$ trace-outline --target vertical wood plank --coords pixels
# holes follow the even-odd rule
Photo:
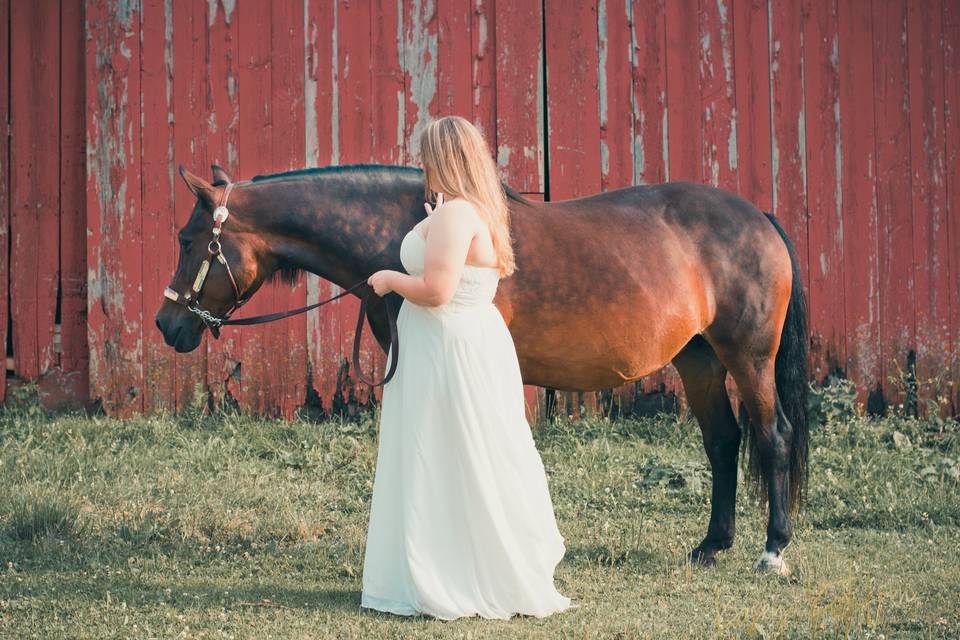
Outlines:
[[[879,253],[881,374],[887,400],[897,403],[904,401],[902,392],[886,382],[890,376],[908,369],[907,352],[915,347],[915,318],[913,232],[910,174],[910,111],[908,85],[906,15],[906,2],[892,0],[873,5],[873,41],[875,114],[876,120],[877,202]]]
[[[87,183],[88,342],[90,346],[91,396],[100,400],[110,416],[125,417],[143,411],[142,302],[140,176],[137,162],[140,156],[140,15],[133,6],[102,1],[90,1],[86,6]]]
[[[306,36],[308,51],[308,60],[306,80],[305,151],[308,166],[323,166],[339,164],[340,144],[338,41],[339,37],[338,4],[315,0],[308,0]],[[333,411],[344,355],[341,348],[340,313],[336,308],[343,298],[307,314],[307,337],[313,390],[319,398],[323,411]],[[309,274],[306,279],[308,304],[312,304],[339,293],[339,288],[328,281]]]
[[[53,0],[12,4],[10,54],[10,84],[17,89],[11,93],[11,143],[10,155],[12,162],[10,235],[10,304],[14,310],[12,330],[14,364],[17,375],[29,380],[36,379],[56,366],[54,347],[55,323],[59,277],[59,130],[60,60],[58,55],[60,38],[60,4]]]
[[[547,199],[555,201],[593,194],[602,189],[602,164],[599,111],[598,8],[596,0],[571,5],[560,2],[545,2],[545,36],[547,115],[547,140],[548,165]],[[581,406],[589,414],[596,412],[597,402],[596,393],[564,393],[560,408],[577,419],[581,416]]]
[[[598,42],[599,48],[598,77],[600,142],[601,178],[601,190],[609,190],[633,185],[634,171],[633,145],[629,144],[633,137],[633,105],[632,70],[633,64],[632,33],[633,21],[631,0],[598,0]]]
[[[701,157],[701,142],[702,134],[699,78],[697,72],[700,63],[698,39],[691,35],[699,33],[698,0],[676,0],[666,3],[666,9],[667,85],[669,181],[690,181],[699,182],[703,180],[703,169]]]
[[[339,6],[339,39],[338,44],[339,64],[340,164],[372,162],[377,154],[374,145],[374,111],[367,98],[373,92],[372,45],[369,36],[373,10],[369,3],[342,2]],[[341,375],[338,385],[345,400],[352,403],[367,404],[372,396],[370,386],[363,383],[352,370],[351,355],[354,322],[359,312],[359,298],[352,295],[340,299],[333,310],[339,317],[339,350],[342,360]],[[382,351],[369,332],[365,332],[361,344],[360,366],[369,372],[376,367],[377,357]],[[436,87],[436,39],[434,36],[430,60],[433,87]],[[406,20],[409,7],[404,6],[403,11]],[[433,29],[437,25],[433,15]]]
[[[632,78],[634,124],[632,141],[634,164],[634,184],[654,184],[667,181],[666,72],[666,36],[664,0],[632,0],[632,49],[634,60]]]
[[[206,100],[212,110],[204,126],[205,147],[209,161],[224,168],[235,182],[253,176],[240,174],[238,151],[240,121],[238,83],[238,67],[240,50],[236,4],[217,2],[208,11],[207,20],[208,38],[205,70],[206,82]],[[240,385],[243,331],[236,327],[223,327],[220,340],[206,340],[206,378],[213,405],[217,407],[235,402],[241,396]],[[182,223],[187,212],[182,208],[175,211]],[[175,191],[184,188],[176,176]],[[198,167],[198,171],[207,172],[207,166]]]
[[[497,156],[497,165],[502,179],[519,192],[544,190],[543,110],[542,79],[543,44],[541,26],[542,15],[540,3],[496,3],[496,113],[505,115],[496,119],[496,128],[488,140]],[[509,117],[505,114],[528,114],[529,117]]]
[[[547,2],[545,6],[546,36],[546,73],[549,185],[548,199],[555,201],[593,194],[601,189],[601,175],[597,56],[598,46],[596,1],[575,3]]]
[[[845,294],[845,328],[848,377],[858,383],[860,401],[866,401],[868,391],[874,392],[880,383],[879,348],[879,285],[877,259],[877,235],[874,127],[874,103],[872,93],[863,89],[874,86],[872,19],[854,0],[838,0],[838,15],[842,157],[842,197]]]
[[[85,400],[89,393],[89,362],[87,341],[86,284],[86,184],[85,169],[86,123],[82,106],[85,102],[83,47],[84,43],[83,4],[80,0],[63,0],[61,9],[60,162],[60,253],[61,271],[60,278],[61,296],[60,307],[61,347],[60,366],[63,372],[76,376],[77,382],[75,388],[81,395],[80,400]]]
[[[238,30],[240,47],[238,76],[240,115],[239,144],[239,163],[241,175],[249,176],[272,173],[274,123],[273,118],[271,40],[272,27],[270,3],[250,3],[237,6]],[[278,412],[276,393],[276,371],[273,364],[278,356],[272,350],[269,325],[243,327],[240,366],[240,403],[242,407],[258,414],[276,416]],[[280,308],[276,302],[277,285],[266,282],[244,308],[249,315],[267,313]]]
[[[142,0],[143,26],[141,45],[141,121],[143,126],[140,163],[143,219],[143,241],[148,248],[152,259],[143,261],[143,277],[144,321],[143,327],[144,363],[144,407],[147,412],[174,410],[176,406],[175,378],[176,368],[175,351],[165,344],[162,335],[151,322],[163,300],[163,290],[169,282],[176,260],[174,192],[173,123],[172,88],[173,13],[170,5],[163,0]]]
[[[733,5],[734,23],[734,44],[736,109],[738,118],[737,137],[739,176],[739,193],[763,211],[772,212],[770,116],[768,9],[767,0],[735,0]],[[671,123],[670,138],[674,137]]]
[[[188,3],[171,3],[173,22],[172,43],[173,67],[172,84],[173,125],[174,144],[173,157],[175,163],[184,165],[194,173],[210,180],[206,159],[205,125],[209,112],[206,102],[206,65],[200,63],[206,56],[207,18],[206,6]],[[193,352],[175,355],[175,404],[178,409],[189,406],[206,393],[206,343],[211,339],[209,332],[205,332],[202,344]],[[177,229],[187,223],[197,200],[177,174],[175,178],[173,193],[173,224]],[[169,274],[174,271],[171,264]]]
[[[914,215],[914,285],[916,294],[917,374],[921,402],[937,400],[938,390],[944,383],[952,364],[945,346],[950,344],[948,232],[946,214],[943,107],[944,103],[942,31],[942,7],[932,2],[909,2],[907,8],[907,17],[910,101],[910,154],[912,177],[913,210],[924,215]]]
[[[843,368],[846,359],[845,350],[843,250],[844,227],[841,213],[842,201],[839,83],[839,45],[837,29],[837,9],[835,1],[804,0],[803,38],[804,42],[804,87],[809,259],[807,286],[811,341],[811,372],[816,380],[822,380],[831,372]]]
[[[10,93],[9,62],[9,46],[0,46],[0,246],[7,247],[9,242],[10,197],[9,184],[11,171],[9,147],[10,115],[9,111]],[[6,352],[8,324],[10,319],[8,303],[9,273],[8,251],[0,251],[0,306],[0,344],[4,345],[4,362],[6,362]],[[4,42],[10,42],[10,0],[0,0],[0,31],[4,36]],[[0,402],[4,402],[6,398],[6,365],[0,382]]]
[[[949,246],[948,254],[951,328],[951,342],[949,348],[953,364],[951,372],[952,388],[945,390],[951,395],[953,415],[960,414],[960,173],[957,169],[960,165],[960,5],[949,0],[943,1],[944,68],[943,72],[945,103],[944,111],[945,123],[945,151],[947,207]]]
[[[806,192],[806,142],[803,85],[802,30],[802,6],[794,0],[773,0],[770,5],[771,37],[770,77],[771,81],[772,128],[771,138],[772,160],[773,213],[777,217],[796,248],[803,283],[806,288],[809,282],[808,237],[808,222]]]
[[[303,67],[305,60],[302,0],[279,0],[272,3],[271,30],[271,116],[278,125],[272,131],[272,172],[302,168],[304,153],[304,110],[303,106],[304,86]],[[274,397],[279,415],[291,420],[306,400],[307,366],[306,337],[306,321],[301,315],[276,322],[268,329],[273,351],[271,375],[276,382]],[[293,284],[276,283],[274,298],[274,309],[288,309],[306,305],[306,288],[302,277]]]
[[[736,131],[737,121],[734,78],[732,9],[730,0],[701,0],[699,14],[700,54],[699,74],[702,136],[702,179],[706,183],[735,192],[738,188],[738,161]]]
[[[443,0],[437,3],[437,76],[438,82],[437,113],[441,115],[458,115],[472,120],[472,107],[473,79],[471,71],[473,54],[472,45],[471,0]],[[530,39],[536,41],[534,36]]]
[[[493,0],[473,0],[473,7],[471,28],[472,70],[473,85],[472,104],[473,121],[482,132],[494,153],[498,148],[498,54],[501,49],[497,44],[497,31],[499,23],[496,17],[496,11],[500,5]],[[543,143],[542,145],[543,121],[542,101],[543,81],[542,74],[538,74],[539,101],[538,117],[540,138],[539,149],[540,165],[542,168]],[[527,23],[528,28],[538,35],[543,27],[539,16],[536,20]],[[540,41],[537,64],[542,68],[542,37],[535,35]],[[543,177],[541,168],[540,178],[543,183]],[[538,2],[534,7],[539,8]]]

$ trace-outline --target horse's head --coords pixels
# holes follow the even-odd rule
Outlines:
[[[179,171],[186,184],[197,199],[188,221],[178,232],[179,256],[175,272],[156,316],[156,323],[167,343],[181,353],[191,351],[199,347],[204,329],[209,327],[216,338],[219,334],[218,326],[209,318],[223,318],[248,299],[260,286],[269,272],[264,244],[243,215],[245,201],[233,188],[233,183],[222,169],[213,165],[213,184],[189,172],[181,164]]]

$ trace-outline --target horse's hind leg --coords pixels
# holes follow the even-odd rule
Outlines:
[[[772,355],[768,358],[755,359],[744,356],[724,359],[735,381],[752,424],[760,468],[760,474],[766,490],[769,512],[765,550],[757,563],[757,570],[774,572],[783,575],[789,572],[782,555],[783,549],[788,545],[792,537],[789,500],[790,480],[790,454],[793,443],[793,427],[781,408],[775,381],[775,361]]]
[[[680,373],[688,403],[700,426],[704,444],[712,469],[712,487],[711,514],[706,537],[690,554],[691,561],[706,565],[714,564],[716,552],[732,547],[735,534],[735,508],[737,485],[737,463],[741,432],[732,410],[725,384],[727,370],[719,360],[711,346],[700,336],[695,336],[674,359],[673,363]]]

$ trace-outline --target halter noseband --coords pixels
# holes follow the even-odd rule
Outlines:
[[[203,260],[197,273],[190,291],[182,294],[168,286],[164,291],[164,297],[184,306],[202,320],[210,330],[214,338],[219,338],[219,328],[228,318],[248,300],[242,297],[231,268],[223,252],[220,240],[223,223],[229,218],[229,211],[227,207],[229,196],[234,187],[235,183],[231,182],[225,186],[220,202],[213,213],[213,226],[212,231],[213,237],[208,244],[208,256]],[[235,299],[231,307],[223,317],[215,316],[199,304],[199,297],[214,257],[225,267],[235,294]]]

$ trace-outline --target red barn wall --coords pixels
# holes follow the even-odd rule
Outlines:
[[[0,0],[6,46],[0,46],[0,121],[9,125],[0,140],[0,228],[10,249],[0,253],[0,329],[7,344],[7,379],[0,388],[37,380],[50,405],[65,397],[92,399],[116,416],[182,408],[207,396],[267,415],[291,416],[307,402],[331,409],[368,402],[371,389],[354,381],[347,361],[358,299],[346,298],[306,316],[263,327],[230,328],[189,355],[166,348],[152,321],[175,262],[175,231],[188,217],[193,200],[173,170],[181,162],[200,174],[214,162],[240,178],[304,167],[365,162],[413,164],[417,134],[431,117],[455,113],[475,121],[494,147],[503,179],[531,197],[558,200],[631,185],[676,180],[702,181],[738,192],[782,220],[799,251],[809,299],[813,373],[818,380],[839,369],[856,382],[863,400],[903,401],[894,377],[914,366],[923,400],[946,397],[957,412],[960,339],[960,7],[950,0],[889,0],[867,8],[850,0],[614,0],[502,2],[491,0],[252,1],[168,2],[161,0],[39,0],[28,3]],[[250,303],[250,313],[288,308],[333,295],[339,287],[311,275],[296,285],[269,285]],[[613,392],[627,406],[644,391],[678,388],[677,376],[669,369]],[[598,394],[564,394],[567,411],[595,410]],[[385,360],[369,333],[364,342],[365,367],[381,369]]]

